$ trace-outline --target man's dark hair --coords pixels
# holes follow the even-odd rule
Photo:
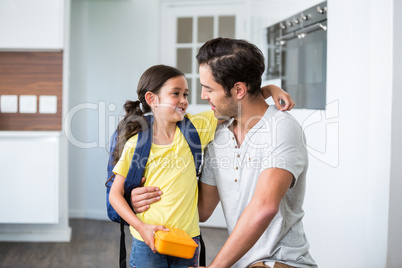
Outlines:
[[[207,64],[210,68],[215,81],[223,87],[227,96],[230,96],[230,91],[237,82],[244,82],[248,87],[248,94],[255,95],[261,94],[261,77],[265,69],[264,58],[262,52],[254,45],[244,40],[225,38],[216,38],[205,43],[200,49],[196,57],[199,64]]]

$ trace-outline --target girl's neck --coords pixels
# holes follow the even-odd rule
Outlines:
[[[160,145],[165,145],[170,144],[173,142],[176,131],[176,123],[158,120],[155,117],[153,125],[153,143]]]

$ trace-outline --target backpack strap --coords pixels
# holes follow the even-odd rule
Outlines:
[[[131,204],[130,200],[130,196],[131,190],[139,186],[140,186],[142,177],[148,158],[152,141],[152,127],[151,127],[153,120],[153,116],[145,116],[145,123],[148,128],[138,133],[138,137],[137,144],[133,157],[125,182],[124,187],[125,193],[125,197],[129,204]],[[109,181],[106,186],[107,186],[106,193],[106,197],[107,213],[109,218],[113,221],[119,223],[123,221],[125,225],[128,225],[118,214],[111,205],[109,201],[109,196],[111,188],[113,181]],[[112,163],[114,162],[114,158],[112,154],[116,148],[117,143],[118,131],[116,130],[113,134],[110,141],[110,152],[107,170],[108,172],[108,178],[114,175],[113,170],[114,166]]]
[[[109,157],[107,169],[108,177],[108,179],[112,176],[114,175],[113,170],[114,166],[113,164],[114,160],[113,153],[116,147],[117,140],[118,136],[118,130],[116,129],[112,135],[111,139],[110,140]],[[109,181],[107,185],[107,186],[111,186],[112,185],[112,181]]]
[[[152,143],[152,129],[153,117],[150,115],[145,116],[146,123],[148,128],[139,132],[138,135],[137,144],[134,153],[127,176],[124,184],[125,196],[126,200],[131,204],[130,199],[131,195],[131,191],[135,188],[141,186],[141,181],[148,159]]]
[[[198,132],[195,127],[190,120],[186,117],[185,116],[183,120],[178,122],[177,125],[181,131],[187,142],[189,146],[193,156],[196,169],[196,174],[197,176],[201,165],[202,159],[201,143],[200,138]]]
[[[121,217],[120,224],[120,242],[119,261],[119,267],[122,268],[127,268],[127,262],[126,258],[127,254],[126,255],[125,238],[125,232],[124,228],[125,228],[126,223]]]
[[[181,121],[177,123],[177,124],[182,133],[186,139],[187,142],[193,155],[196,169],[196,174],[198,177],[198,172],[199,172],[202,160],[202,156],[201,143],[199,135],[196,129],[190,120],[186,117]],[[199,266],[206,266],[206,249],[205,244],[203,240],[202,234],[200,232],[200,247]]]
[[[118,130],[115,130],[110,140],[110,144],[109,157],[107,169],[108,177],[107,176],[108,181],[112,176],[114,176],[113,170],[114,166],[113,164],[114,160],[113,153],[115,151],[117,142],[118,134]],[[118,223],[120,222],[120,217],[111,205],[109,201],[109,197],[112,184],[113,184],[113,180],[111,180],[107,182],[106,187],[106,200],[107,214],[110,220],[111,220]]]

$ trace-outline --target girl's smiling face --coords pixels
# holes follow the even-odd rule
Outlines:
[[[159,94],[154,95],[154,100],[151,106],[153,107],[153,112],[156,118],[167,120],[167,121],[177,123],[175,122],[183,120],[186,111],[188,106],[188,91],[189,93],[187,82],[184,76],[179,76],[168,79],[165,83],[161,88]]]

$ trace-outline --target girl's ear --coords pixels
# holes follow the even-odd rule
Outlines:
[[[151,108],[155,108],[157,107],[159,103],[158,96],[155,94],[149,91],[145,94],[145,99],[147,103]]]

